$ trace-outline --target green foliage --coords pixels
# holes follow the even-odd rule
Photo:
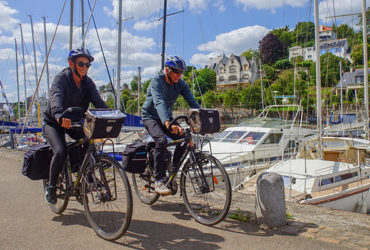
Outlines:
[[[206,93],[209,90],[214,90],[216,86],[216,73],[212,70],[208,68],[204,68],[204,69],[199,70],[195,73],[197,73],[197,77],[198,78],[194,79],[195,89],[198,93],[199,95],[200,93],[202,94]]]
[[[233,109],[238,103],[239,105],[240,100],[240,96],[235,89],[228,89],[225,93],[224,106]]]
[[[254,57],[258,57],[258,51],[251,49],[250,49],[246,51],[241,54],[240,56],[246,56],[246,58],[250,60]]]
[[[248,87],[242,90],[241,95],[241,102],[243,106],[243,107],[247,108],[256,109],[260,108],[262,106],[261,101],[262,100],[261,93],[261,88],[260,83],[258,83],[257,81]]]
[[[213,108],[218,106],[218,103],[216,93],[215,95],[214,91],[209,90],[203,95],[205,96],[203,96],[206,108]]]
[[[293,36],[296,42],[295,46],[296,45],[307,46],[307,43],[314,40],[315,36],[315,32],[314,23],[312,22],[299,22],[296,26],[293,33]]]
[[[114,97],[112,95],[108,95],[107,99],[106,104],[110,109],[113,109],[115,105],[114,102]]]
[[[239,208],[236,212],[237,213],[231,213],[229,216],[230,219],[236,220],[242,222],[247,222],[249,221],[251,217],[250,214],[246,214],[244,215]]]
[[[263,64],[272,65],[278,60],[283,58],[283,46],[282,42],[278,39],[279,38],[271,33],[269,33],[260,41],[259,42],[259,46],[260,56],[263,63]]]
[[[326,53],[320,57],[321,71],[321,86],[325,86],[332,87],[336,85],[338,83],[340,79],[339,64],[340,60],[342,63],[342,69],[348,69],[349,65],[348,61],[334,55],[330,53]]]
[[[276,62],[273,67],[277,69],[285,69],[292,68],[293,66],[291,62],[287,59],[284,59],[280,60],[276,61]]]
[[[292,40],[292,32],[290,31],[288,26],[285,26],[285,27],[272,30],[271,33],[276,36],[277,36],[283,45],[283,58],[287,58],[289,55],[289,47],[291,46]]]
[[[266,75],[267,79],[271,81],[275,81],[278,75],[278,74],[277,70],[273,67],[268,65],[263,65],[263,69]]]
[[[354,65],[363,65],[363,43],[359,44],[356,44],[352,47],[351,58],[353,61]],[[367,47],[368,53],[370,50],[370,48],[369,43]]]
[[[142,92],[147,93],[147,90],[149,86],[152,79],[150,79],[146,80],[143,84],[142,89],[143,87]]]
[[[130,84],[131,90],[132,91],[136,92],[138,89],[138,87],[139,77],[135,75],[133,79]]]

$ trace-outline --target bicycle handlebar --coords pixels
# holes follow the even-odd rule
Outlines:
[[[70,119],[71,121],[71,128],[74,127],[81,127],[82,125],[81,119],[84,117],[84,109],[80,107],[69,107],[71,108],[67,108],[58,118],[59,120],[59,124],[62,124],[62,119],[65,118]]]
[[[173,124],[179,120],[185,120],[186,123],[189,124],[189,120],[188,116],[182,115],[183,116],[178,116],[173,119],[170,123],[169,126],[170,131]]]

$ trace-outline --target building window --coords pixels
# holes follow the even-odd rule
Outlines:
[[[229,67],[229,73],[236,73],[236,67],[237,66],[233,65]]]
[[[233,75],[229,77],[229,81],[237,81],[237,77],[234,75]]]
[[[243,67],[245,71],[246,70],[248,69],[248,65],[244,65]]]
[[[224,77],[220,77],[219,80],[219,82],[224,82]]]
[[[361,83],[364,82],[364,77],[362,76],[356,76],[355,79],[356,84],[357,83]]]
[[[249,75],[248,74],[244,74],[242,78],[244,82],[245,81],[248,81],[249,79]]]

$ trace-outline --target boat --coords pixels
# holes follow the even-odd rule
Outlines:
[[[243,172],[243,175],[247,176],[257,172],[258,170],[270,167],[274,161],[294,156],[297,152],[298,140],[313,134],[313,130],[302,126],[302,114],[303,110],[302,106],[295,104],[285,104],[281,105],[270,105],[265,108],[258,117],[245,120],[236,126],[227,128],[210,140],[210,142],[203,147],[203,150],[211,152],[222,164],[230,174],[234,172]]]

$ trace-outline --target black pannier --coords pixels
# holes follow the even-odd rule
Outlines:
[[[53,155],[52,147],[48,144],[39,144],[33,146],[24,154],[24,158],[22,170],[22,174],[33,180],[47,179],[49,176],[50,163]]]
[[[210,133],[215,133],[219,132],[220,128],[220,123],[219,114],[218,110],[214,109],[190,109],[189,112],[189,124],[193,133],[205,134]]]
[[[86,116],[83,127],[86,137],[90,139],[109,138],[116,138],[120,132],[126,117],[122,112],[118,110],[100,109],[91,109],[87,111]]]
[[[139,141],[132,144],[127,145],[125,149],[122,153],[122,165],[123,169],[127,172],[134,173],[144,173],[147,162],[147,153],[153,145],[151,144],[154,142],[143,142]]]

